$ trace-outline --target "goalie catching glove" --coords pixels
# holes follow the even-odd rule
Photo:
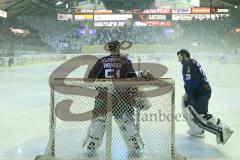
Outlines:
[[[135,107],[141,110],[147,110],[152,106],[146,95],[144,95],[144,92],[141,92],[145,89],[141,87],[138,88],[139,93],[138,97],[135,99],[136,103],[135,101]],[[153,74],[148,71],[144,70],[145,71],[141,71],[138,76],[137,79],[140,81],[150,81],[154,80],[154,78]]]
[[[141,71],[138,76],[138,80],[141,80],[150,81],[154,80],[154,78],[153,74],[148,71],[144,70],[145,71]]]

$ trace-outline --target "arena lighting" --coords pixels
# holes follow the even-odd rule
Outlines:
[[[10,30],[11,32],[19,36],[27,37],[28,36],[31,34],[28,30],[15,28],[11,27]]]
[[[236,27],[235,32],[240,33],[240,27],[238,28],[237,29]]]
[[[7,12],[2,10],[0,10],[0,17],[7,18]]]
[[[62,1],[58,1],[56,4],[56,6],[62,5],[64,2]]]

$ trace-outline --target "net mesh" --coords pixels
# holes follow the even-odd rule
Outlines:
[[[157,79],[153,81],[115,80],[100,80],[94,81],[83,79],[54,79],[51,83],[50,127],[50,135],[48,144],[45,152],[43,156],[39,156],[35,159],[62,159],[67,160],[106,159],[121,160],[130,159],[153,160],[158,159],[171,160],[176,159],[174,121],[174,81],[171,79]],[[89,157],[86,153],[86,147],[83,147],[85,138],[88,134],[91,122],[98,117],[106,117],[103,139],[95,157]],[[123,134],[120,123],[124,115],[128,115],[138,131],[138,135],[141,139],[141,144],[143,144],[140,155],[132,155],[129,147],[126,135]]]

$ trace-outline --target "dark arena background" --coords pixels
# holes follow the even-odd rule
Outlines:
[[[240,160],[240,153],[238,147],[240,143],[240,120],[239,116],[240,112],[239,94],[240,86],[240,0],[234,0],[0,0],[0,160],[35,160],[52,159],[71,160],[75,159],[88,160],[102,160],[106,159],[119,160],[163,160],[176,159],[171,153],[176,153],[189,160]],[[104,45],[113,40],[130,42],[133,44],[120,52],[125,55],[139,68],[147,63],[165,67],[167,71],[158,78],[171,78],[171,83],[174,89],[174,95],[167,97],[161,97],[153,103],[153,109],[146,111],[141,111],[140,122],[140,132],[146,145],[144,152],[140,157],[132,157],[128,155],[121,134],[115,126],[115,122],[111,120],[112,125],[105,135],[102,146],[97,156],[93,158],[87,156],[81,142],[85,138],[90,121],[82,122],[70,122],[66,131],[63,124],[52,122],[50,111],[58,97],[64,99],[65,95],[60,95],[56,98],[49,86],[51,76],[57,68],[63,69],[64,73],[58,73],[61,79],[63,74],[69,78],[84,78],[89,62],[84,57],[88,56],[98,58],[109,55]],[[191,54],[192,58],[196,59],[202,66],[207,75],[213,91],[208,110],[225,122],[234,130],[234,134],[225,145],[216,145],[216,137],[212,134],[207,132],[204,138],[194,138],[187,134],[188,127],[181,112],[181,101],[184,90],[182,79],[182,65],[178,61],[177,52],[181,49],[187,49]],[[92,109],[94,100],[79,100],[77,105],[80,109],[75,112],[84,112]],[[167,114],[173,114],[175,118],[175,123],[162,122],[163,114],[166,119]],[[64,132],[59,137],[66,141],[57,142],[54,129],[58,127]],[[56,151],[48,145],[51,143],[55,145]],[[64,65],[68,62],[72,62],[64,70]],[[46,158],[52,150],[56,153]],[[89,87],[97,87],[98,83],[91,86],[88,82]],[[158,71],[163,68],[151,67]],[[65,70],[73,71],[66,75]],[[80,88],[85,86],[79,81]],[[156,128],[147,128],[150,126],[159,126]],[[44,154],[45,158],[37,157]],[[76,146],[71,145],[76,141]]]

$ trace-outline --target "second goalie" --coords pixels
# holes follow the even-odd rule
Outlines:
[[[138,155],[140,154],[143,147],[143,142],[140,135],[137,127],[134,121],[134,110],[133,106],[136,105],[135,98],[138,92],[136,87],[126,87],[115,87],[113,91],[113,96],[111,105],[112,109],[112,113],[119,128],[122,136],[127,147],[129,151],[137,154]],[[127,59],[127,57],[119,53],[122,45],[123,47],[123,44],[117,41],[113,41],[106,44],[105,49],[109,51],[110,55],[102,58],[98,60],[89,73],[88,78],[99,78],[104,79],[108,78],[113,79],[119,79],[132,78],[137,77],[135,72],[131,61]],[[95,104],[93,112],[93,118],[90,125],[88,129],[88,133],[83,143],[83,147],[86,147],[88,156],[95,156],[97,151],[101,145],[104,134],[106,126],[107,101],[108,91],[106,87],[97,87],[98,95],[95,99]]]

